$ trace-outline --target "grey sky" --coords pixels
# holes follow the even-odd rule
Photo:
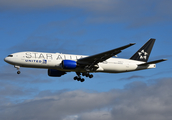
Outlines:
[[[24,120],[22,119],[31,120],[35,120],[39,119],[44,120],[68,120],[66,119],[73,120],[99,120],[103,119],[110,120],[119,119],[126,120],[130,119],[135,120],[143,120],[147,119],[156,120],[172,120],[171,110],[172,112],[172,92],[171,94],[172,88],[172,78],[165,78],[167,79],[162,79],[153,84],[149,86],[142,82],[134,82],[129,84],[122,90],[118,89],[114,89],[110,91],[106,92],[90,92],[81,90],[69,91],[64,90],[52,92],[50,91],[42,91],[36,96],[32,99],[23,101],[22,103],[12,104],[14,103],[8,104],[4,104],[1,108],[0,115],[2,120],[11,120],[9,119],[18,120]]]

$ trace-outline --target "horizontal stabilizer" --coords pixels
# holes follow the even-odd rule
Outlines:
[[[141,64],[137,65],[139,66],[143,66],[151,64],[154,64],[168,60],[166,59],[161,59],[159,60],[153,61]]]

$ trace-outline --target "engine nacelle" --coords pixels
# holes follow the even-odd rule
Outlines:
[[[70,60],[64,60],[63,59],[62,64],[63,69],[74,69],[78,66],[77,65],[76,61]]]
[[[48,69],[48,75],[52,77],[60,77],[65,74],[66,74],[66,72],[57,70],[55,69]]]

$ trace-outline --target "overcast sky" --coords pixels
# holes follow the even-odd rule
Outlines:
[[[172,66],[172,40],[172,13],[171,0],[81,0],[31,0],[27,1],[19,0],[0,0],[0,49],[1,53],[0,58],[0,119],[5,120],[95,120],[112,120],[116,119],[125,120],[171,120],[172,118]],[[12,53],[23,51],[51,52],[56,53],[56,52],[74,54],[92,55],[132,43],[137,43],[133,46],[128,48],[118,55],[117,57],[129,59],[149,38],[155,38],[156,40],[154,47],[150,56],[149,61],[167,57],[168,61],[157,64],[157,68],[153,69],[119,74],[95,73],[92,79],[87,78],[83,83],[72,80],[76,73],[69,73],[59,78],[52,78],[47,75],[47,70],[41,69],[21,68],[21,74],[17,75],[17,71],[13,66],[6,63],[3,60],[6,56]]]

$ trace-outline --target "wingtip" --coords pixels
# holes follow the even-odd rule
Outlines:
[[[130,45],[135,45],[137,43],[130,43]]]
[[[162,59],[163,61],[167,61],[169,59]]]
[[[154,40],[155,41],[157,39],[153,38],[148,39],[150,40]]]

